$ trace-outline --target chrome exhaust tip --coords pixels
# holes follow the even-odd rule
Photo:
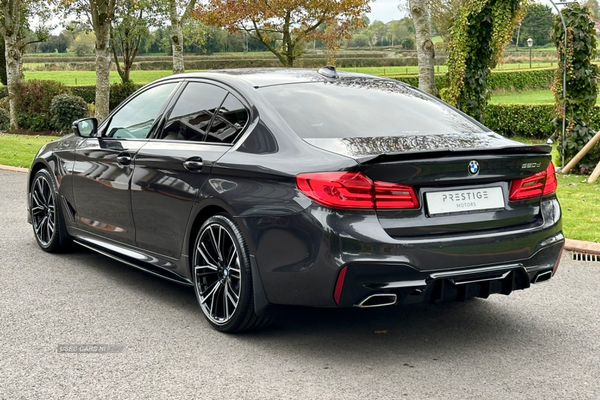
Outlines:
[[[534,283],[538,283],[543,282],[549,280],[552,276],[552,271],[546,271],[548,272],[541,273],[537,275],[533,282]]]
[[[380,294],[375,294],[368,296],[359,303],[355,305],[355,307],[362,308],[370,308],[377,307],[390,306],[396,304],[397,300],[397,294],[382,293]]]

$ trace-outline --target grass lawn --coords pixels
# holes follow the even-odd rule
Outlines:
[[[0,133],[0,164],[12,166],[29,168],[34,157],[38,150],[45,144],[58,138],[54,136],[37,136],[23,135]]]
[[[559,186],[557,193],[561,206],[563,214],[563,232],[567,238],[596,242],[600,242],[600,183],[591,184],[587,183],[587,176],[573,175],[563,175],[559,174],[557,177]]]
[[[337,68],[343,71],[357,72],[382,76],[387,75],[406,75],[404,74],[414,75],[418,74],[418,66],[390,66],[386,67],[367,67],[345,68]],[[495,70],[529,70],[529,65],[524,63],[508,63],[506,64],[502,64],[495,68]],[[556,62],[533,62],[533,69],[554,67],[556,66]],[[436,73],[447,72],[447,65],[435,66]]]
[[[557,194],[562,206],[563,214],[563,228],[566,237],[586,241],[600,242],[600,184],[588,184],[585,176],[559,174]],[[0,164],[21,167],[29,167],[34,156],[41,146],[57,137],[49,136],[32,136],[0,133]],[[554,145],[553,152],[553,158],[557,160],[558,154]],[[528,143],[532,143],[529,139],[512,138]]]
[[[528,91],[496,93],[492,95],[490,102],[491,104],[506,103],[532,104],[549,103],[554,103],[554,98],[551,90],[539,90],[535,91]]]

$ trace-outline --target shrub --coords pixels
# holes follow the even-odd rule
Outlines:
[[[555,129],[554,121],[556,118],[556,111],[554,105],[550,104],[489,104],[486,109],[486,113],[483,122],[487,127],[500,134],[507,136],[519,136],[540,139],[546,139],[551,136]],[[589,126],[595,131],[600,130],[600,106],[596,106],[592,112]]]
[[[555,129],[552,120],[556,117],[554,108],[552,104],[527,105],[517,104],[488,104],[482,123],[494,131],[505,136],[517,136],[541,139],[545,139],[551,136]]]
[[[9,114],[7,110],[3,108],[0,108],[0,130],[8,130],[10,126],[9,121]]]
[[[17,111],[18,121],[21,128],[40,131],[41,130],[48,130],[52,128],[50,113],[50,109],[53,98],[57,95],[69,92],[68,88],[59,82],[38,80],[30,80],[28,81],[23,81],[18,84],[17,101]]]
[[[67,87],[61,83],[55,81],[43,80],[29,80],[27,81],[23,81],[18,84],[17,101],[18,112],[48,113],[53,99],[58,94],[68,93],[69,91]]]
[[[71,87],[71,92],[73,95],[78,96],[82,98],[88,103],[94,103],[95,101],[95,86],[73,86],[75,87]]]
[[[69,132],[73,121],[89,116],[89,110],[86,102],[82,97],[66,94],[61,94],[54,97],[50,108],[51,120],[54,129],[64,134]]]
[[[41,114],[30,112],[19,112],[17,115],[19,127],[23,129],[26,129],[34,131],[46,131],[52,129],[51,119],[48,113]]]

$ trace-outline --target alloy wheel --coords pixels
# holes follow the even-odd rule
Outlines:
[[[239,304],[242,285],[242,277],[240,263],[240,257],[234,239],[227,229],[218,223],[213,223],[204,227],[197,240],[194,252],[194,285],[202,309],[207,318],[216,325],[223,325],[230,321]]]
[[[36,178],[33,184],[31,192],[31,214],[33,227],[36,237],[41,245],[45,246],[49,246],[55,236],[57,219],[56,217],[55,198],[52,187],[45,176],[41,175]]]

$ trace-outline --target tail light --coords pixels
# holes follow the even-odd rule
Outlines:
[[[373,181],[361,173],[353,172],[328,172],[322,173],[301,174],[296,177],[297,186],[300,191],[317,203],[333,208],[356,209],[373,209],[377,208],[388,209],[418,209],[420,205],[414,189],[408,186],[384,182]]]
[[[518,179],[513,181],[510,189],[509,200],[513,201],[539,197],[554,193],[556,191],[557,185],[556,175],[554,166],[552,162],[550,162],[546,170],[522,179]]]

